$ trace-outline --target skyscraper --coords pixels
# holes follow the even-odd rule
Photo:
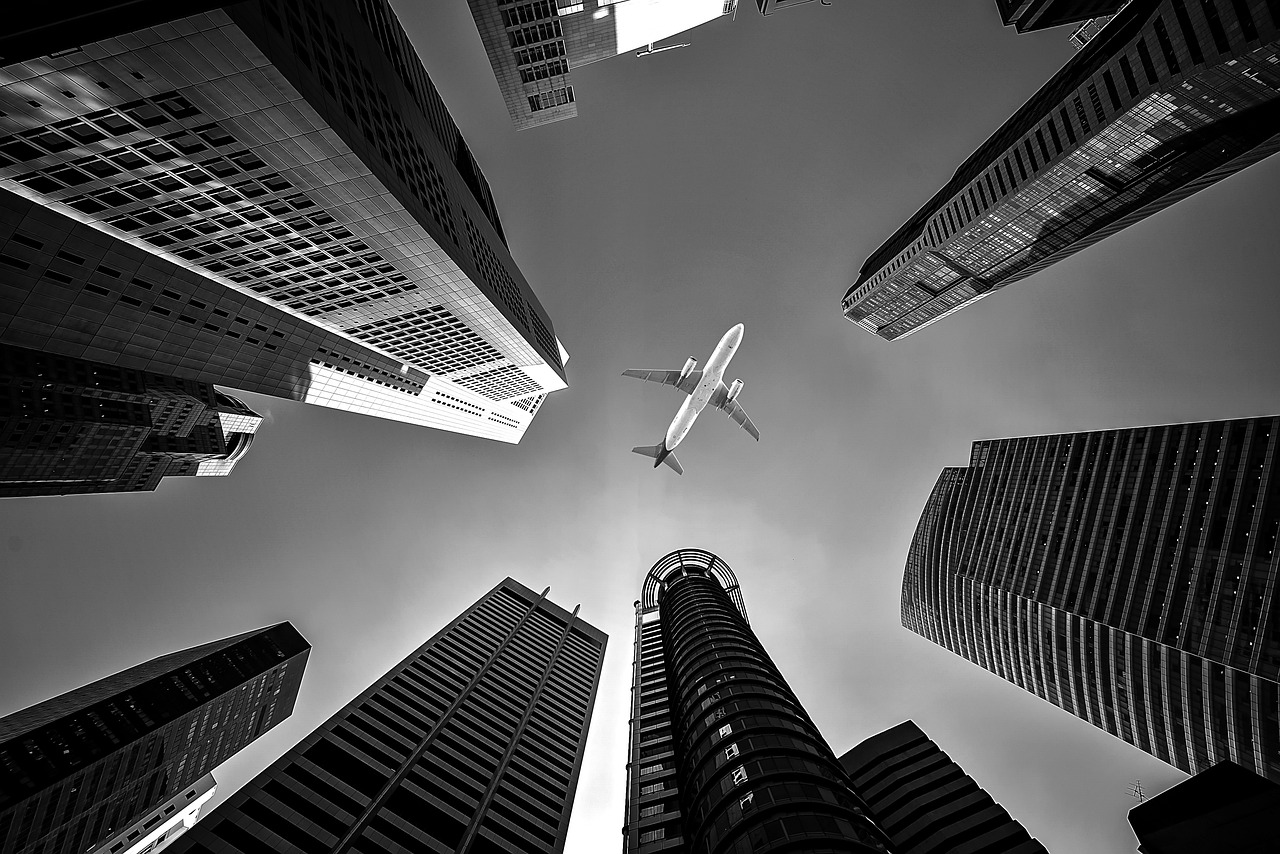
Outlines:
[[[546,598],[507,578],[254,779],[170,847],[171,854],[258,854],[453,851],[469,854],[558,854],[563,847],[606,643],[606,635]]]
[[[167,475],[226,476],[245,454],[262,419],[240,401],[206,384],[0,344],[0,497],[151,490]]]
[[[26,4],[14,9],[0,38],[0,342],[510,442],[518,442],[546,393],[565,387],[562,351],[549,319],[506,248],[503,227],[484,177],[386,0],[252,0],[238,3],[185,0],[176,3]]]
[[[658,561],[647,574],[636,610],[624,846],[626,854],[702,852],[709,854],[757,854],[798,850],[863,854],[893,851],[850,788],[847,775],[750,628],[736,575],[722,559],[704,550],[673,551]]]
[[[117,835],[180,792],[190,789],[210,771],[292,713],[310,646],[288,622],[273,626],[162,656],[0,719],[0,853],[5,854],[58,854],[87,851]]]
[[[1073,23],[1079,23],[1087,19],[1115,13],[1127,0],[997,0],[996,4],[1004,25],[1014,25],[1019,33],[1043,29]]]
[[[1246,770],[1227,759],[1129,810],[1129,821],[1139,841],[1138,854],[1263,854],[1275,850],[1280,812],[1280,786]]]
[[[577,103],[570,75],[571,69],[632,51],[649,52],[660,41],[736,11],[737,0],[524,0],[467,0],[514,126],[521,130],[577,116]]]
[[[88,853],[91,854],[159,854],[180,836],[192,827],[198,819],[201,810],[216,793],[216,783],[211,773],[207,774],[188,788],[184,789],[127,828]]]
[[[892,839],[896,854],[1048,854],[1044,846],[1038,842],[911,720],[862,741],[839,758],[852,781],[854,790],[864,800],[880,826]]]
[[[1266,157],[1280,145],[1280,7],[1269,0],[1133,0],[960,166],[945,186],[871,255],[842,299],[842,310],[849,321],[892,341],[1036,272]]]
[[[1280,782],[1280,560],[1276,547],[1280,518],[1280,417],[1255,418],[974,442],[969,467],[944,469],[928,500],[912,542],[903,579],[902,620],[906,627],[1172,765],[1193,774],[1225,759]]]

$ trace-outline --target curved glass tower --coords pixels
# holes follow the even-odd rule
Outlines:
[[[892,851],[888,842],[867,816],[844,771],[750,627],[736,576],[719,557],[702,550],[679,550],[659,559],[646,577],[637,613],[624,852],[696,852],[700,854],[764,854],[787,851],[861,854]]]

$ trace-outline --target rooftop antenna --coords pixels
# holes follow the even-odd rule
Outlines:
[[[1131,797],[1135,798],[1140,802],[1145,802],[1146,796],[1140,780],[1136,780],[1128,789],[1128,793]]]
[[[649,43],[648,48],[638,51],[636,54],[637,57],[642,57],[662,52],[691,46],[691,43],[686,43],[655,47],[654,43]]]

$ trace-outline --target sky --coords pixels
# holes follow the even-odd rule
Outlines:
[[[580,117],[518,134],[510,123],[465,2],[393,3],[492,186],[514,257],[548,311],[568,352],[569,388],[549,397],[518,447],[260,396],[243,395],[268,421],[230,478],[169,478],[153,493],[0,501],[0,715],[167,652],[288,619],[314,644],[295,714],[217,771],[220,799],[252,777],[508,574],[571,609],[611,635],[565,852],[587,854],[621,847],[634,600],[649,566],[675,547],[705,547],[735,568],[755,631],[837,753],[910,717],[1055,854],[1133,852],[1130,785],[1158,793],[1186,775],[900,627],[901,570],[920,511],[942,467],[965,464],[974,439],[1274,414],[1280,406],[1276,216],[1280,159],[1267,160],[909,338],[889,343],[843,320],[838,302],[867,256],[948,179],[955,167],[1071,55],[1067,28],[1020,36],[1001,26],[990,0],[814,3],[762,18],[751,4],[682,38],[693,47],[643,58],[623,56],[573,72]],[[627,451],[659,441],[680,402],[678,391],[621,378],[624,369],[679,369],[690,354],[703,363],[721,334],[741,321],[746,335],[725,379],[746,381],[740,400],[764,436],[758,444],[717,411],[706,412],[680,448],[683,478]]]

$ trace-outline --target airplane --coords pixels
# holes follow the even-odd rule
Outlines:
[[[684,471],[678,459],[672,452],[687,434],[704,407],[709,404],[723,411],[759,442],[760,433],[736,399],[744,386],[742,379],[736,379],[727,388],[722,381],[724,371],[740,344],[744,333],[744,326],[740,323],[726,332],[714,349],[704,370],[696,370],[697,361],[691,356],[680,371],[626,370],[622,376],[673,386],[688,395],[670,425],[662,443],[652,446],[636,446],[631,452],[655,459],[654,468],[664,463],[681,475]]]

